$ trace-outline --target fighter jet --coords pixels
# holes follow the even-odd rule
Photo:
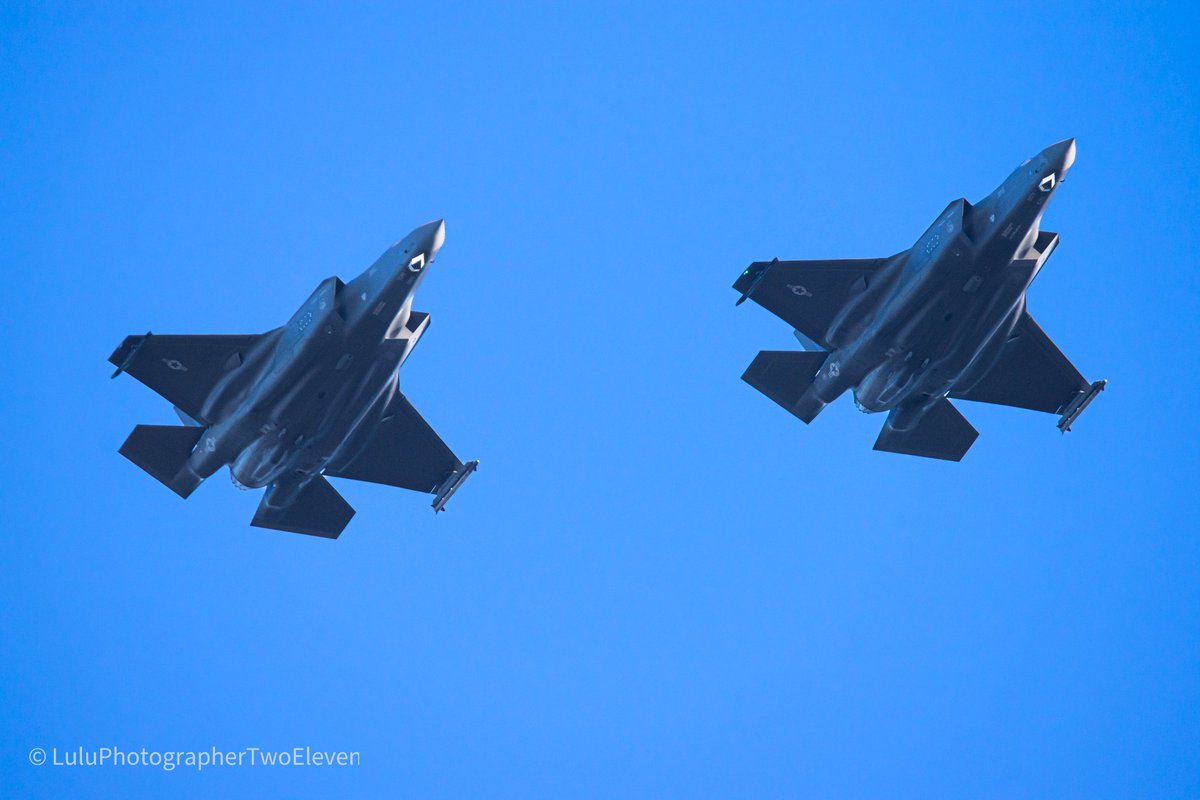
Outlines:
[[[1039,229],[1043,212],[1075,161],[1075,140],[1058,142],[1020,164],[997,189],[974,206],[964,199],[954,200],[911,248],[887,258],[852,260],[774,261],[752,263],[733,284],[742,302],[750,298],[792,326],[805,351],[761,351],[742,378],[807,424],[848,388],[858,408],[865,413],[889,412],[874,449],[958,462],[979,434],[950,401],[956,399],[993,403],[1057,414],[1064,433],[1106,385],[1104,380],[1088,383],[1026,311],[1026,291],[1057,245],[1059,235]]]
[[[125,371],[173,404],[183,425],[137,425],[118,452],[185,499],[208,477],[227,464],[234,484],[243,489],[267,487],[251,525],[336,539],[355,512],[327,480],[327,476],[390,485],[434,495],[433,509],[440,512],[479,463],[460,461],[398,389],[398,372],[429,324],[429,314],[411,309],[413,295],[443,243],[446,229],[439,219],[418,228],[386,250],[365,272],[346,284],[334,276],[323,281],[286,325],[258,335],[135,335],[127,337],[108,359],[117,367],[113,378]]]

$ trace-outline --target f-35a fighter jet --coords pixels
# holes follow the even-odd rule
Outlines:
[[[479,463],[461,463],[398,389],[398,371],[429,324],[429,314],[411,309],[413,294],[444,241],[444,223],[440,220],[421,226],[388,249],[368,270],[347,284],[334,276],[323,281],[285,326],[258,335],[137,335],[127,337],[108,359],[118,367],[113,377],[126,371],[173,404],[184,426],[137,425],[119,452],[185,499],[207,477],[228,464],[234,484],[243,489],[268,487],[251,525],[332,538],[339,535],[355,512],[327,480],[326,476],[373,482],[434,494],[433,508],[439,512]]]
[[[1075,161],[1076,145],[1070,139],[1054,144],[1020,165],[994,192],[973,206],[964,199],[954,200],[912,248],[885,259],[754,262],[734,283],[743,301],[750,298],[794,327],[796,336],[808,351],[760,351],[742,378],[803,421],[809,424],[826,405],[851,388],[857,408],[868,413],[890,411],[874,449],[947,460],[960,461],[978,434],[949,400],[962,399],[1026,408],[1060,415],[1058,426],[1064,433],[1105,385],[1105,381],[1087,382],[1026,311],[1026,291],[1058,242],[1058,235],[1038,228],[1047,204]]]

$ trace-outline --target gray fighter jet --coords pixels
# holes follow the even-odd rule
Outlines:
[[[1060,415],[1058,426],[1064,433],[1107,382],[1088,383],[1026,311],[1026,291],[1058,242],[1058,235],[1038,228],[1047,204],[1075,161],[1074,138],[1054,144],[1020,165],[994,192],[973,206],[964,199],[954,200],[910,249],[887,258],[856,260],[770,261],[754,263],[733,283],[743,302],[750,298],[794,327],[796,337],[808,351],[761,351],[743,375],[744,380],[806,423],[849,388],[858,408],[867,413],[890,411],[874,449],[958,461],[979,435],[949,400],[961,399],[1026,408]]]
[[[429,314],[411,309],[413,294],[444,241],[444,223],[440,220],[421,226],[388,249],[372,266],[348,284],[333,276],[322,282],[286,325],[258,335],[129,335],[108,359],[118,367],[112,377],[127,372],[173,404],[184,426],[137,425],[119,452],[182,497],[188,497],[203,480],[227,464],[235,485],[242,489],[268,487],[251,525],[332,538],[339,535],[355,512],[327,480],[327,476],[385,484],[434,494],[433,508],[439,512],[477,466],[478,461],[461,462],[398,390],[398,371],[429,324]]]

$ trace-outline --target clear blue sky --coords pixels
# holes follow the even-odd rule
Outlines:
[[[36,5],[0,5],[0,256],[4,269],[0,586],[0,795],[7,797],[424,797],[1194,798],[1200,795],[1200,544],[1197,537],[1199,82],[1193,4],[947,4],[804,11],[795,4],[414,4],[410,6]],[[845,398],[806,428],[738,379],[757,350],[794,347],[787,326],[751,303],[735,309],[731,282],[752,259],[882,256],[908,247],[952,198],[980,199],[1025,158],[1063,137],[1078,136],[1078,162],[1043,220],[1063,241],[1029,294],[1032,313],[1088,377],[1111,385],[1065,438],[1046,414],[962,404],[981,437],[961,465],[872,452],[881,417],[861,416]],[[249,333],[279,325],[325,276],[351,277],[414,225],[445,217],[448,240],[416,299],[434,322],[401,377],[408,395],[460,455],[483,464],[442,516],[420,494],[341,482],[358,515],[338,542],[249,528],[258,494],[238,492],[221,473],[184,503],[115,452],[134,423],[172,423],[169,405],[129,378],[111,382],[105,358],[127,333]],[[281,749],[307,745],[362,753],[357,768],[68,768],[29,764],[30,748]]]

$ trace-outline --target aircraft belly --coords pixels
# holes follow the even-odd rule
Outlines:
[[[312,436],[302,468],[320,470],[336,455],[340,455],[348,444],[353,444],[359,432],[372,427],[369,423],[374,421],[372,412],[382,410],[395,392],[398,383],[397,362],[403,347],[380,347],[369,359],[360,359],[358,368],[329,375],[329,382],[337,386],[336,391],[330,393],[331,400],[311,423]]]
[[[895,354],[866,375],[855,388],[853,399],[860,410],[870,413],[892,409],[915,400],[923,401],[946,395],[980,359],[981,353],[993,345],[1006,320],[1014,320],[1012,300],[1003,283],[996,290],[976,296],[957,297],[951,294],[939,295],[939,301],[926,307],[921,321],[903,332],[904,341],[909,343],[907,348],[893,347]]]
[[[861,410],[872,412],[892,409],[915,397],[940,396],[949,390],[954,378],[969,364],[982,345],[974,333],[976,326],[960,311],[951,311],[953,297],[942,296],[941,301],[928,307],[921,323],[903,331],[889,351],[889,358],[869,373],[856,387],[855,400]]]
[[[888,410],[907,396],[906,390],[911,383],[915,373],[910,365],[901,358],[891,357],[867,374],[857,385],[854,390],[854,400],[859,410],[870,413]]]
[[[989,271],[991,279],[984,282],[983,287],[964,308],[960,326],[949,339],[950,345],[938,363],[940,370],[948,379],[947,390],[958,383],[980,363],[987,360],[987,354],[997,350],[996,341],[1004,339],[1024,310],[1027,273],[1013,262]]]
[[[202,416],[206,419],[214,421],[226,419],[242,406],[254,387],[259,382],[284,329],[278,328],[269,332],[247,353],[240,368],[230,371],[210,392],[202,410]]]
[[[909,305],[904,325],[894,325],[887,338],[894,343],[894,349],[903,351],[917,377],[908,387],[913,394],[939,395],[948,391],[958,377],[978,356],[1005,320],[1011,318],[1012,308],[1022,300],[1025,285],[1020,276],[971,258],[963,260],[938,274],[939,288],[930,290],[920,305]],[[889,407],[903,399],[895,392],[885,393],[880,384],[880,402]],[[869,406],[869,392],[864,392],[864,400]]]
[[[272,484],[289,477],[303,478],[320,472],[352,430],[357,420],[352,404],[342,402],[348,399],[338,395],[332,404],[313,409],[314,415],[289,417],[287,424],[262,436],[245,449],[230,468],[235,484],[250,488],[256,488]]]
[[[245,449],[230,466],[231,477],[236,487],[246,489],[261,488],[275,482],[287,469],[288,448],[284,440],[270,434],[266,434]]]
[[[357,434],[372,427],[369,423],[373,421],[372,411],[381,411],[391,395],[386,385],[367,396],[359,396],[340,413],[327,421],[320,431],[316,446],[323,454],[322,467],[334,457],[342,454],[347,445],[358,440]]]

